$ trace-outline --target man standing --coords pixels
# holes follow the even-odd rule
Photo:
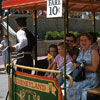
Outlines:
[[[28,66],[33,67],[32,51],[32,50],[35,43],[34,37],[32,33],[31,32],[27,30],[26,25],[26,17],[19,17],[21,18],[17,18],[16,21],[18,26],[17,39],[18,43],[9,49],[12,51],[18,51],[18,53],[20,53],[24,52],[24,57],[20,59],[17,60],[16,64]],[[31,73],[31,70],[24,69],[18,68],[18,72],[19,71],[27,73]]]

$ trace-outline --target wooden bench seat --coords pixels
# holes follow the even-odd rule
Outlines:
[[[88,93],[96,95],[100,95],[100,64],[99,67],[97,71],[99,82],[99,84],[96,88],[87,90]]]
[[[100,85],[96,87],[96,88],[88,90],[87,92],[91,94],[100,95]]]

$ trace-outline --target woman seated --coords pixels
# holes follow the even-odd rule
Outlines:
[[[95,88],[98,84],[98,78],[96,73],[99,63],[99,55],[97,50],[92,48],[91,44],[92,42],[92,37],[91,35],[87,33],[84,33],[80,35],[80,44],[82,48],[76,60],[77,63],[74,63],[73,66],[75,68],[79,66],[79,64],[81,64],[84,60],[85,62],[85,68],[84,66],[85,71],[85,75],[86,79],[81,81],[77,82],[74,81],[73,87],[68,89],[67,90],[67,100],[87,100],[87,90],[90,89]],[[68,79],[66,82],[68,83]]]

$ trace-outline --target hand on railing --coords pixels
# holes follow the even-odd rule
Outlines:
[[[18,53],[17,56],[22,55],[22,56],[14,58],[11,63],[13,67],[14,63],[14,61],[20,59],[24,57],[24,52],[20,53]]]
[[[11,68],[12,70],[12,66],[15,70],[14,66],[14,64],[15,66],[14,61],[20,59],[24,57],[24,52],[16,54],[19,55],[23,55],[19,57],[15,56],[17,57],[15,58],[11,61],[10,65],[8,64],[6,64],[6,69],[7,73],[11,74],[10,73]]]
[[[10,45],[9,50],[10,52],[14,52],[16,50],[15,47],[11,46]]]

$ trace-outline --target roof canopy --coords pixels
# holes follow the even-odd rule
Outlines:
[[[46,8],[46,4],[47,0],[5,0],[7,1],[3,1],[2,4],[2,8],[5,9],[15,9],[30,10],[45,10]],[[80,12],[85,11],[89,11],[87,12],[91,11],[100,12],[100,0],[69,0],[69,11],[80,11],[78,12],[82,11]],[[65,2],[65,0],[63,0],[63,5]]]
[[[8,1],[3,1],[2,4],[2,8],[5,9],[16,9],[29,10],[33,10],[38,9],[36,10],[42,9],[46,9],[46,4],[47,0],[6,0]]]

